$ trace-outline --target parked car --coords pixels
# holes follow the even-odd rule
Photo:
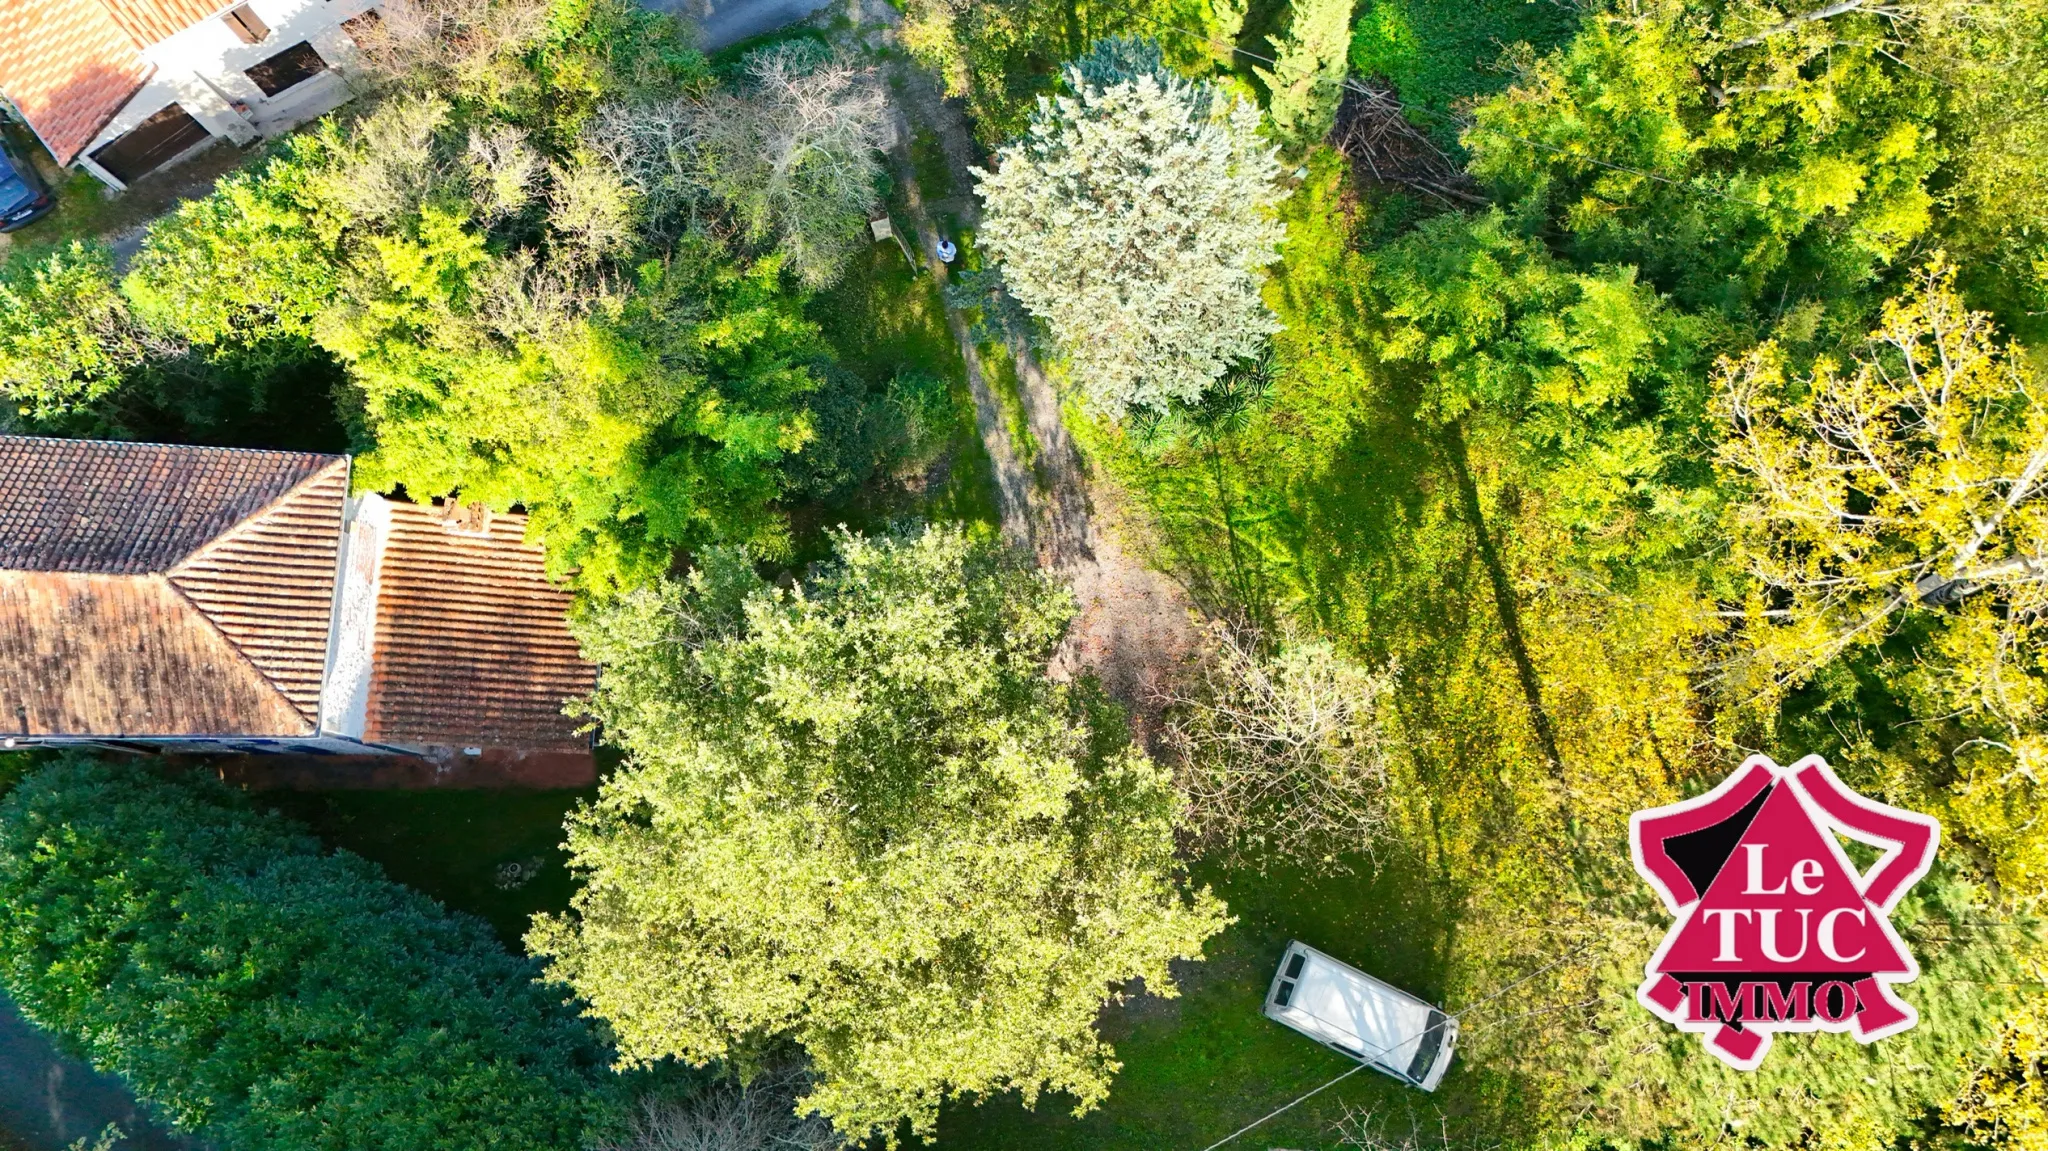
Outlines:
[[[1426,1091],[1434,1091],[1452,1061],[1459,1023],[1432,1005],[1295,940],[1286,950],[1268,992],[1264,1014],[1340,1053]]]
[[[0,147],[0,233],[11,232],[41,217],[54,207],[56,200],[31,163],[13,153],[11,149]]]

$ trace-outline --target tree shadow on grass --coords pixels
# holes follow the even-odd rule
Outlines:
[[[1198,863],[1192,877],[1223,895],[1238,921],[1209,944],[1204,962],[1176,965],[1183,994],[1174,1000],[1142,995],[1105,1008],[1098,1027],[1123,1065],[1103,1106],[1077,1120],[1069,1097],[1049,1097],[1027,1112],[1012,1095],[946,1107],[935,1146],[951,1151],[1093,1151],[1104,1148],[1186,1151],[1205,1146],[1356,1066],[1352,1061],[1262,1016],[1262,1007],[1276,963],[1290,940],[1305,942],[1417,996],[1443,1005],[1459,897],[1436,876],[1424,850],[1389,840],[1373,862],[1359,859],[1352,874],[1320,876],[1284,863],[1257,873]],[[1515,1127],[1514,1116],[1502,1113],[1503,1082],[1457,1061],[1438,1092],[1428,1094],[1367,1068],[1246,1135],[1245,1147],[1333,1148],[1336,1124],[1347,1115],[1370,1112],[1395,1129],[1478,1130],[1495,1139]]]

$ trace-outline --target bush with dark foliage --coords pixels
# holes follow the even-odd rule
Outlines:
[[[508,953],[483,924],[387,879],[375,865],[346,852],[329,852],[289,821],[254,809],[212,781],[167,780],[137,766],[67,756],[27,775],[0,804],[0,980],[27,1015],[99,1067],[116,1073],[178,1126],[230,1151],[434,1151],[579,1147],[604,1109],[603,1052],[573,1008],[534,982],[535,966]]]

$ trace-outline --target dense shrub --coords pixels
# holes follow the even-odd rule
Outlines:
[[[532,981],[533,966],[508,954],[483,925],[384,878],[375,866],[346,852],[329,853],[290,823],[247,807],[215,784],[165,781],[138,767],[66,757],[27,776],[0,805],[0,980],[26,1014],[101,1068],[117,1073],[179,1126],[231,1151],[573,1148],[600,1113],[601,1050],[572,1009]]]

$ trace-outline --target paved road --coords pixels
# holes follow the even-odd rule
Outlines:
[[[827,5],[832,0],[645,0],[648,7],[662,11],[676,12],[696,22],[703,31],[703,45],[706,50],[714,50],[801,20]]]
[[[135,1101],[120,1082],[58,1052],[46,1034],[22,1018],[5,998],[0,996],[0,1132],[13,1136],[33,1151],[61,1151],[76,1139],[95,1135],[112,1121],[131,1136],[120,1144],[121,1151],[198,1151],[198,1144],[170,1135],[146,1120]]]

